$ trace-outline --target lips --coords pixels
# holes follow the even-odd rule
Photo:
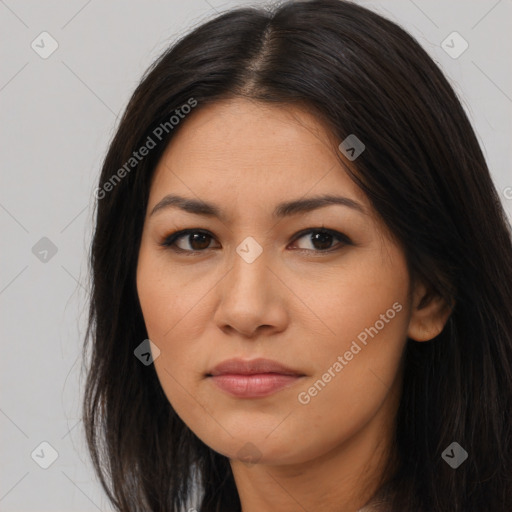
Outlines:
[[[299,371],[272,360],[260,358],[251,360],[233,359],[222,362],[215,367],[205,376],[221,390],[236,398],[252,399],[265,397],[293,385],[306,375]]]
[[[207,376],[215,376],[227,374],[245,375],[264,374],[275,374],[295,376],[303,376],[304,374],[299,371],[272,360],[263,358],[259,358],[251,360],[245,360],[238,358],[233,358],[220,363],[207,373]]]

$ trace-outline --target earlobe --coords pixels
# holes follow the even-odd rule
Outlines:
[[[442,332],[454,308],[449,305],[443,297],[429,289],[422,283],[417,283],[413,295],[411,314],[408,332],[408,337],[419,342],[432,340]]]

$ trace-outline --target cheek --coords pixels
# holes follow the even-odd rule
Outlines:
[[[156,343],[162,343],[167,337],[172,338],[175,330],[181,324],[185,324],[187,315],[193,315],[198,302],[198,295],[199,291],[195,291],[197,281],[191,279],[183,272],[176,271],[172,266],[164,253],[160,254],[148,248],[143,244],[139,254],[139,258],[137,270],[137,289],[139,300],[149,337]]]
[[[357,340],[361,346],[369,347],[372,339],[378,343],[371,344],[384,350],[393,350],[393,346],[402,346],[407,330],[408,320],[408,302],[409,278],[406,263],[402,254],[396,247],[386,247],[386,252],[370,251],[357,255],[342,268],[338,268],[320,280],[311,279],[311,276],[305,276],[300,283],[300,293],[307,298],[307,304],[321,322],[317,322],[326,342],[325,349],[328,353],[350,350],[351,341]]]
[[[175,271],[164,254],[159,254],[143,246],[140,252],[137,273],[137,290],[148,337],[160,349],[160,355],[155,361],[155,368],[164,391],[173,405],[184,389],[190,388],[190,383],[202,378],[202,372],[206,364],[204,359],[207,355],[202,334],[208,318],[212,315],[205,306],[207,302],[204,296],[214,283],[200,279],[192,279],[185,272]]]
[[[314,343],[305,343],[300,351],[304,359],[314,363],[315,373],[299,391],[297,398],[299,403],[303,405],[311,421],[320,421],[322,416],[326,411],[333,422],[350,427],[350,420],[355,429],[359,420],[367,418],[377,410],[394,384],[407,338],[408,313],[405,305],[399,300],[392,300],[398,296],[384,296],[358,301],[355,305],[353,300],[336,307],[337,314],[324,315],[325,323],[329,325],[334,334],[317,337]]]
[[[408,300],[409,279],[406,264],[400,252],[391,250],[388,258],[378,254],[359,259],[342,271],[334,272],[329,282],[304,279],[302,283],[304,290],[308,289],[308,302],[319,321],[315,321],[317,335],[308,335],[300,347],[300,352],[305,360],[314,362],[316,373],[309,386],[304,386],[301,402],[315,418],[315,411],[324,411],[337,404],[336,410],[329,414],[335,417],[343,424],[343,416],[349,411],[356,417],[362,418],[376,410],[385,398],[396,378],[407,337],[407,332],[410,314]]]

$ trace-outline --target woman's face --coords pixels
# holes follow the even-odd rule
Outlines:
[[[389,238],[362,191],[349,179],[333,152],[332,139],[313,116],[299,109],[237,99],[209,105],[189,116],[166,150],[156,170],[150,192],[137,269],[137,288],[149,338],[161,351],[154,364],[164,392],[178,415],[205,444],[234,460],[276,464],[300,464],[328,454],[357,440],[369,451],[391,428],[401,390],[400,363],[409,330],[413,297],[403,251]],[[233,357],[248,360],[267,358],[293,369],[301,377],[210,377],[213,367]],[[172,195],[212,205],[218,214],[187,211],[165,196]],[[180,237],[172,243],[168,235],[183,229],[201,232]],[[323,196],[344,198],[337,202],[317,204],[316,199]],[[273,392],[264,385],[282,383]],[[223,382],[235,387],[229,391],[219,386]],[[332,234],[317,233],[323,227]]]

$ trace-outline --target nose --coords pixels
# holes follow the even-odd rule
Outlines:
[[[215,292],[219,294],[217,301],[217,306],[214,316],[214,323],[227,334],[237,333],[248,338],[255,338],[261,330],[268,334],[284,331],[288,321],[288,315],[286,307],[286,293],[287,289],[280,281],[271,267],[271,263],[264,250],[258,258],[250,263],[235,252],[232,267],[218,285]]]

